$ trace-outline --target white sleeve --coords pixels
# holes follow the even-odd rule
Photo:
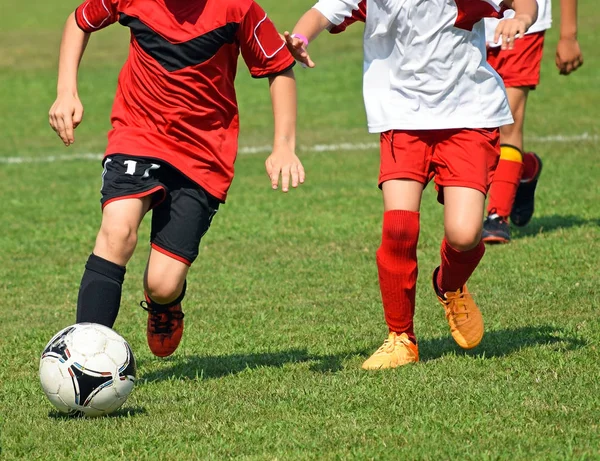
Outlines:
[[[352,17],[353,11],[358,10],[362,0],[319,0],[317,4],[313,8],[315,9],[325,16],[328,21],[335,25],[339,25],[347,18]]]

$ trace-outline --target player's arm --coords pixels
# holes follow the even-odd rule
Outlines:
[[[83,114],[83,106],[79,99],[77,87],[77,77],[79,65],[89,39],[90,34],[83,31],[77,25],[74,12],[68,18],[64,27],[60,48],[57,91],[57,97],[49,112],[49,123],[67,147],[74,142],[74,130],[82,120]]]
[[[579,43],[577,39],[577,12],[578,0],[560,0],[560,38],[557,45],[555,62],[557,67],[562,75],[567,75],[579,68],[583,63],[583,59]]]
[[[281,37],[263,9],[254,1],[241,22],[238,31],[238,38],[242,56],[252,76],[257,79],[266,78],[269,82],[274,118],[274,134],[273,151],[264,163],[273,188],[278,189],[280,176],[282,190],[287,193],[290,184],[295,187],[304,182],[305,174],[301,163],[295,153],[296,107],[297,107],[296,84],[293,71],[295,61],[286,48],[285,42]]]
[[[283,192],[288,192],[290,184],[295,188],[305,180],[305,172],[301,162],[295,153],[297,100],[296,91],[296,83],[293,70],[292,69],[273,77],[269,77],[269,82],[274,120],[274,138],[272,154],[267,159],[265,163],[266,170],[271,182],[273,189],[277,189],[279,184],[279,178],[281,175],[281,187]]]
[[[118,19],[117,6],[118,0],[86,0],[67,19],[64,29],[60,48],[57,93],[57,97],[49,112],[49,123],[67,147],[74,142],[74,130],[82,120],[83,114],[83,107],[79,99],[77,85],[77,76],[80,63],[91,33],[101,29],[113,23]]]
[[[515,39],[523,37],[525,33],[537,19],[538,7],[536,0],[504,0],[503,3],[506,7],[513,9],[515,13],[514,17],[509,19],[502,19],[499,23],[496,29],[494,41],[497,43],[502,38],[502,43],[501,47],[503,50],[508,49],[513,49]]]
[[[313,7],[302,16],[294,28],[291,35],[287,30],[284,35],[288,49],[297,61],[307,67],[313,68],[315,65],[307,51],[308,44],[316,39],[321,32],[334,26],[321,12]]]
[[[357,21],[364,21],[366,13],[366,0],[320,0],[316,5],[302,16],[294,28],[292,34],[286,31],[284,35],[287,47],[297,61],[308,67],[315,67],[315,64],[310,57],[307,51],[308,44],[317,38],[322,31],[336,29],[336,33],[342,32],[349,25]]]

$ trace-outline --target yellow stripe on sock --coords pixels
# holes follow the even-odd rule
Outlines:
[[[523,163],[523,156],[521,152],[518,148],[508,145],[502,145],[501,150],[500,159],[519,163]]]

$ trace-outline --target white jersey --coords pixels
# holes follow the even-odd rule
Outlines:
[[[538,33],[546,30],[550,28],[552,24],[551,0],[537,0],[538,6],[538,17],[536,21],[529,29],[526,34]],[[493,18],[485,18],[486,40],[488,42],[488,46],[498,47],[502,44],[499,42],[494,44],[494,39],[495,31],[499,21],[499,19]],[[507,10],[504,15],[504,17],[514,17],[514,10]]]
[[[396,129],[413,130],[476,128],[494,128],[513,122],[502,80],[487,62],[483,18],[493,14],[499,16],[501,0],[320,0],[314,7],[333,24],[342,26],[366,8],[366,22],[364,34],[364,62],[363,91],[369,131],[375,133]]]

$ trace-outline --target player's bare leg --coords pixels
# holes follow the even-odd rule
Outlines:
[[[122,286],[125,274],[125,267],[132,255],[137,243],[137,234],[140,223],[150,206],[151,197],[117,200],[109,203],[103,208],[102,222],[100,230],[97,236],[93,253],[89,256],[82,279],[79,292],[77,308],[77,322],[89,322],[98,323],[112,328],[116,319],[120,306]]]
[[[103,210],[101,227],[97,237],[94,249],[94,254],[121,266],[125,266],[133,254],[137,244],[138,230],[140,224],[143,218],[149,209],[151,201],[151,197],[125,199],[113,201],[107,204]]]
[[[441,249],[441,264],[433,273],[433,286],[439,301],[445,309],[447,319],[453,337],[459,346],[466,349],[473,348],[479,344],[483,336],[484,328],[482,315],[466,287],[466,283],[482,258],[485,251],[485,247],[481,239],[482,219],[485,203],[485,195],[478,190],[464,187],[444,187],[444,218],[445,236]]]
[[[177,349],[182,337],[184,325],[181,303],[185,295],[186,279],[189,268],[187,264],[152,248],[149,257],[144,278],[145,300],[141,305],[148,311],[147,338],[149,346],[154,355],[161,357],[169,356]]]
[[[419,213],[423,184],[413,180],[391,180],[383,183],[382,187],[385,211],[383,221],[382,243],[377,252],[377,265],[385,317],[389,330],[389,335],[380,348],[362,364],[364,369],[380,369],[393,368],[418,361],[418,350],[413,328],[413,321],[415,302],[415,290],[417,275],[417,256],[416,251],[419,232]]]
[[[508,243],[510,239],[510,230],[508,222],[520,182],[523,169],[523,133],[526,105],[529,92],[529,87],[508,87],[507,92],[509,104],[515,123],[500,127],[501,155],[489,193],[489,200],[487,208],[487,217],[484,223],[483,232],[483,240],[487,243]]]
[[[509,104],[514,121],[514,123],[500,127],[500,132],[501,144],[507,144],[516,147],[522,151],[524,146],[524,133],[523,135],[526,106],[528,97],[530,91],[528,87],[511,87],[506,88]]]

